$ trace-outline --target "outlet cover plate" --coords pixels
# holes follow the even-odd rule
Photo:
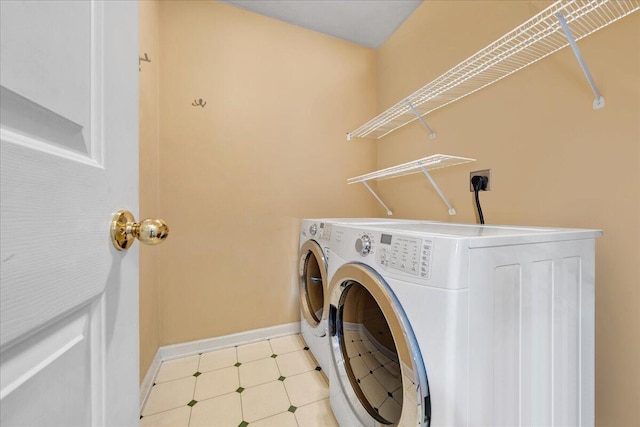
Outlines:
[[[471,179],[475,176],[484,176],[488,179],[487,184],[486,190],[482,190],[485,191],[490,191],[492,182],[491,175],[491,169],[487,169],[483,170],[475,171],[470,172],[469,183],[470,188],[470,192],[474,192],[474,189],[472,184],[471,183]]]

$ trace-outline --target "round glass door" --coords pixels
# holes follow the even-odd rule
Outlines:
[[[384,425],[428,426],[430,421],[430,401],[425,368],[412,330],[401,307],[386,283],[371,270],[359,264],[347,264],[337,271],[331,285],[331,313],[332,345],[337,362],[338,373],[344,388],[351,386],[345,394],[352,401],[352,407],[360,410],[358,417],[367,425],[370,418]]]
[[[299,273],[300,289],[300,300],[302,313],[309,324],[316,327],[322,319],[324,309],[325,293],[324,295],[326,265],[323,253],[319,245],[312,241],[308,241],[302,247],[300,253],[300,268]]]

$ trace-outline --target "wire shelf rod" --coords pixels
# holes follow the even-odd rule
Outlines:
[[[580,50],[565,19],[564,15],[560,11],[556,15],[570,44],[578,62],[594,94],[595,98],[593,102],[593,109],[600,109],[604,107],[605,101],[597,87],[593,78],[584,60]]]
[[[367,181],[361,181],[364,185],[371,193],[384,208],[385,209],[388,216],[394,215],[393,214],[393,213],[386,205],[373,189],[370,186]]]
[[[424,166],[420,168],[424,174],[428,179],[442,200],[446,205],[447,206],[449,215],[455,215],[456,213],[455,209],[452,206],[444,195],[439,187],[435,181],[431,176],[426,168]]]
[[[406,102],[408,106],[411,110],[416,116],[416,117],[423,125],[427,130],[429,134],[430,139],[434,139],[437,135],[435,133],[422,117],[413,106],[410,101],[407,100]]]

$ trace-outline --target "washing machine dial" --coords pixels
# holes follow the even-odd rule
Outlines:
[[[356,251],[360,253],[362,256],[366,256],[370,253],[372,244],[371,239],[368,235],[364,235],[362,236],[356,240],[355,247]]]
[[[317,224],[313,224],[309,227],[309,231],[312,236],[315,236],[317,232]]]

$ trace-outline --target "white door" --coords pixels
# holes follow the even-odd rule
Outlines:
[[[1,426],[134,426],[139,421],[138,324],[138,245],[125,252],[116,252],[109,239],[109,225],[112,213],[122,208],[138,212],[138,8],[137,1],[1,1],[0,6],[1,163],[0,422]]]

